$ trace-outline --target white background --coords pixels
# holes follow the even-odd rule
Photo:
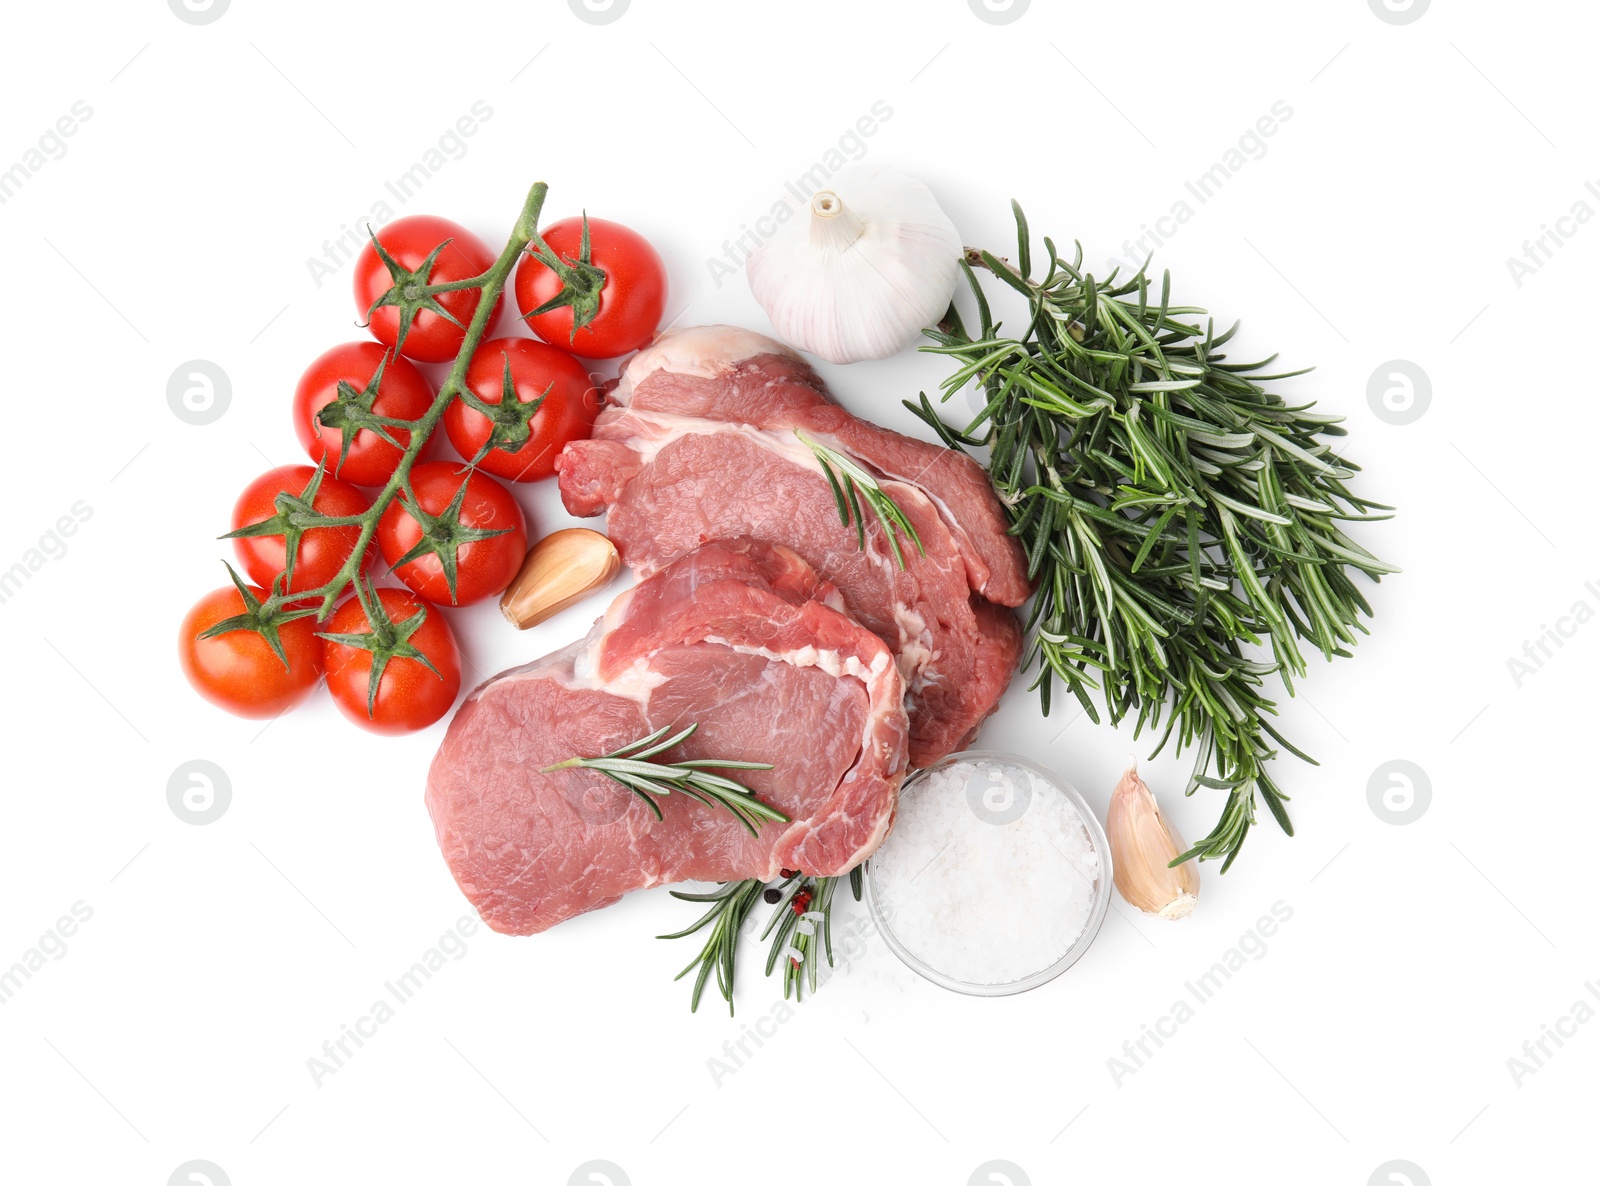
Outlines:
[[[5,825],[0,834],[0,966],[9,966],[79,900],[94,916],[0,1011],[0,1180],[159,1185],[192,1158],[216,1163],[233,1183],[566,1182],[580,1164],[603,1158],[634,1183],[966,1183],[981,1163],[1003,1158],[1014,1183],[1209,1181],[1364,1183],[1382,1162],[1406,1158],[1435,1183],[1588,1180],[1600,1025],[1585,1025],[1519,1086],[1506,1063],[1600,980],[1593,921],[1593,671],[1600,626],[1586,625],[1518,688],[1506,662],[1581,599],[1600,607],[1594,527],[1592,288],[1600,228],[1588,223],[1518,287],[1505,263],[1600,180],[1593,138],[1592,13],[1582,5],[1437,4],[1412,25],[1384,23],[1363,3],[1045,3],[1008,26],[980,22],[964,1],[786,6],[640,0],[614,25],[585,24],[562,3],[247,3],[200,27],[149,1],[9,7],[0,166],[10,167],[79,99],[94,113],[3,206],[9,428],[0,569],[18,561],[80,499],[93,516],[0,610],[5,671]],[[494,115],[406,207],[462,220],[498,248],[530,182],[551,182],[550,219],[584,209],[640,228],[667,257],[679,319],[766,325],[739,276],[717,287],[706,264],[880,99],[894,109],[864,153],[932,184],[968,241],[1007,249],[1011,196],[1059,243],[1079,238],[1096,267],[1177,201],[1279,99],[1293,117],[1158,253],[1181,298],[1245,320],[1241,351],[1319,368],[1288,390],[1348,415],[1362,491],[1404,510],[1359,537],[1407,571],[1373,591],[1377,623],[1355,660],[1318,667],[1283,719],[1322,766],[1282,765],[1298,836],[1261,826],[1226,879],[1209,864],[1198,914],[1173,926],[1118,904],[1088,957],[1048,988],[1010,1000],[967,1000],[918,981],[876,941],[718,1083],[708,1062],[774,1009],[778,987],[747,966],[734,1021],[670,981],[692,950],[653,939],[694,912],[657,891],[527,940],[485,930],[338,1073],[315,1085],[306,1063],[468,909],[438,856],[420,791],[442,728],[394,741],[352,731],[323,699],[267,728],[217,713],[189,692],[173,659],[180,614],[223,577],[218,535],[241,486],[268,465],[301,460],[287,412],[297,374],[325,346],[358,337],[346,266],[318,288],[306,266],[480,98]],[[1102,810],[1133,739],[1065,713],[1044,721],[1020,680],[983,737],[1055,768]],[[1280,900],[1294,916],[1144,1067],[1117,1084],[1106,1064]],[[602,598],[518,636],[488,606],[454,615],[475,678],[541,654],[585,629]],[[937,358],[823,369],[851,410],[906,429],[899,401],[941,378]],[[197,357],[231,377],[232,406],[214,425],[191,427],[167,408],[168,376]],[[220,821],[193,827],[167,807],[168,775],[193,758],[220,764],[234,796]],[[1368,777],[1391,758],[1417,763],[1434,791],[1421,820],[1394,827],[1367,806]],[[1367,405],[1368,376],[1398,357],[1431,377],[1432,406],[1412,425],[1387,424]],[[1218,796],[1178,797],[1187,762],[1165,754],[1144,769],[1187,836],[1209,830]],[[522,492],[538,533],[568,524],[549,485]]]

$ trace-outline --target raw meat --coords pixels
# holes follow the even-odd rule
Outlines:
[[[442,851],[458,884],[491,928],[525,935],[613,902],[629,891],[681,880],[774,879],[783,867],[829,877],[852,869],[887,835],[906,762],[907,721],[899,672],[884,643],[844,613],[839,592],[793,552],[764,542],[742,539],[712,543],[684,556],[616,599],[586,639],[531,664],[503,673],[480,686],[457,712],[430,770],[426,798]],[[576,768],[541,774],[541,768],[573,757],[604,755],[665,725],[675,730],[695,721],[697,733],[656,761],[709,758],[771,762],[775,769],[732,774],[791,821],[765,824],[754,838],[730,813],[675,793],[660,799],[661,821],[631,792],[598,772]]]
[[[556,461],[563,499],[570,512],[586,516],[606,512],[608,533],[629,566],[647,575],[708,540],[745,534],[790,546],[841,590],[849,613],[890,644],[907,684],[911,723],[910,762],[922,767],[965,745],[997,703],[1019,662],[1023,634],[1011,608],[1029,596],[1023,556],[983,471],[967,456],[860,421],[836,404],[808,364],[777,343],[748,331],[715,326],[669,332],[628,362],[589,440],[571,442]],[[869,511],[867,548],[859,549],[855,525],[842,526],[833,495],[814,455],[794,430],[861,462],[915,525],[926,554],[902,539],[907,568],[898,571],[888,541]]]

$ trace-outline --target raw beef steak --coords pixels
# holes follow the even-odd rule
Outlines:
[[[556,461],[564,503],[574,515],[607,514],[607,531],[628,565],[646,575],[709,540],[743,534],[776,541],[795,550],[842,592],[849,613],[887,642],[895,654],[910,695],[910,762],[922,767],[965,745],[1002,695],[1021,657],[1022,631],[1011,611],[1029,595],[1022,550],[1006,532],[1006,519],[982,469],[964,455],[860,421],[835,403],[809,366],[785,347],[750,331],[717,326],[669,332],[628,362],[590,439],[570,443]],[[925,552],[902,539],[907,568],[898,571],[888,540],[869,511],[866,549],[860,549],[855,525],[844,527],[820,464],[795,430],[860,462],[913,522]]]
[[[853,868],[876,848],[889,829],[907,758],[902,679],[885,644],[845,614],[838,591],[787,548],[743,539],[711,543],[678,559],[614,601],[586,639],[538,661],[496,676],[478,688],[460,708],[430,769],[426,799],[443,853],[458,884],[491,928],[511,934],[535,933],[580,913],[611,904],[628,891],[681,880],[774,879],[782,868],[833,876]],[[675,793],[660,799],[661,821],[631,792],[598,772],[574,768],[542,774],[542,768],[573,757],[605,755],[666,725],[675,730],[694,721],[699,731],[656,761],[710,758],[774,763],[773,770],[731,773],[791,821],[765,824],[754,837],[729,813]]]

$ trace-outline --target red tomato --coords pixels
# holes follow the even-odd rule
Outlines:
[[[417,285],[465,280],[481,275],[491,267],[496,258],[483,241],[462,226],[445,219],[424,215],[400,217],[377,231],[378,241],[405,274],[404,283]],[[437,294],[436,301],[460,322],[459,326],[429,309],[418,310],[399,351],[406,357],[425,362],[452,361],[464,340],[464,329],[476,310],[481,294],[476,288]],[[401,308],[390,305],[372,308],[397,282],[369,239],[357,257],[354,275],[354,300],[363,319],[370,313],[369,330],[377,340],[393,348],[399,339]],[[425,276],[421,271],[430,253],[447,241]]]
[[[249,718],[272,718],[303,700],[317,682],[323,670],[323,649],[312,618],[302,618],[281,624],[277,633],[289,665],[278,658],[262,635],[252,630],[238,630],[203,639],[198,635],[221,621],[245,614],[249,608],[237,589],[230,586],[212,591],[199,600],[183,619],[178,638],[180,665],[189,682],[204,699],[233,714]],[[251,595],[259,602],[268,598],[265,589],[251,588]]]
[[[449,711],[461,687],[460,655],[443,612],[396,588],[375,589],[383,620],[375,628],[357,598],[352,597],[336,610],[323,635],[324,658],[329,688],[340,711],[355,724],[379,734],[399,734],[422,729],[438,721]],[[368,704],[375,648],[398,647],[400,651],[384,661],[376,695]],[[359,636],[361,646],[327,636],[332,635]],[[417,658],[425,657],[434,670]]]
[[[587,358],[612,358],[640,348],[652,339],[663,315],[666,299],[666,271],[661,257],[645,239],[624,225],[597,218],[588,218],[592,262],[605,276],[605,285],[600,291],[598,309],[591,321],[574,331],[574,309],[564,306],[530,317],[530,313],[562,292],[563,282],[559,275],[529,251],[519,263],[514,283],[517,304],[535,334],[556,346]],[[583,218],[566,218],[540,231],[547,245],[563,260],[579,261],[582,242]]]
[[[417,595],[436,604],[467,605],[501,593],[519,571],[527,549],[526,523],[519,504],[506,488],[487,475],[443,461],[414,466],[409,476],[417,507],[429,520],[426,526],[419,521],[415,510],[399,497],[390,504],[380,519],[377,536],[384,558],[398,578]],[[435,548],[402,565],[398,564],[426,535]],[[442,557],[453,557],[456,573],[453,597]],[[452,511],[452,504],[465,486],[461,504]],[[505,532],[485,539],[481,532]]]
[[[286,591],[298,592],[319,588],[335,576],[347,560],[360,534],[357,525],[315,528],[304,532],[299,542],[293,576]],[[234,507],[231,526],[236,530],[272,519],[277,515],[276,498],[281,492],[300,497],[316,474],[315,466],[280,466],[261,475],[247,486]],[[280,533],[233,538],[235,551],[251,582],[268,588],[286,566],[285,536]],[[369,509],[368,499],[355,487],[324,473],[310,506],[316,511],[332,516],[356,516]],[[370,548],[362,567],[372,564]]]
[[[334,346],[311,363],[297,384],[293,404],[294,432],[314,463],[326,460],[329,473],[360,486],[382,486],[390,479],[410,438],[409,430],[392,426],[383,428],[403,448],[398,448],[370,428],[359,427],[365,415],[373,414],[394,419],[417,420],[430,408],[435,393],[422,373],[403,357],[395,356],[378,343],[361,341]],[[381,366],[381,381],[372,386]]]
[[[545,394],[545,400],[527,423],[526,442],[512,449],[496,446],[477,465],[487,472],[516,481],[532,481],[553,475],[555,459],[568,441],[589,436],[603,399],[581,364],[562,350],[525,338],[499,338],[483,343],[474,355],[464,380],[468,389],[486,404],[501,404],[505,370],[508,360],[513,388],[520,403],[528,404]],[[442,422],[455,451],[468,461],[477,457],[497,426],[482,413],[458,398],[447,407]]]

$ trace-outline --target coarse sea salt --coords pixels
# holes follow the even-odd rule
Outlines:
[[[951,980],[982,986],[1012,985],[1052,966],[1066,956],[1094,916],[1101,865],[1092,836],[1074,799],[1048,779],[1023,766],[1002,759],[974,758],[927,770],[903,793],[892,834],[870,861],[873,895],[895,940],[917,960]]]

